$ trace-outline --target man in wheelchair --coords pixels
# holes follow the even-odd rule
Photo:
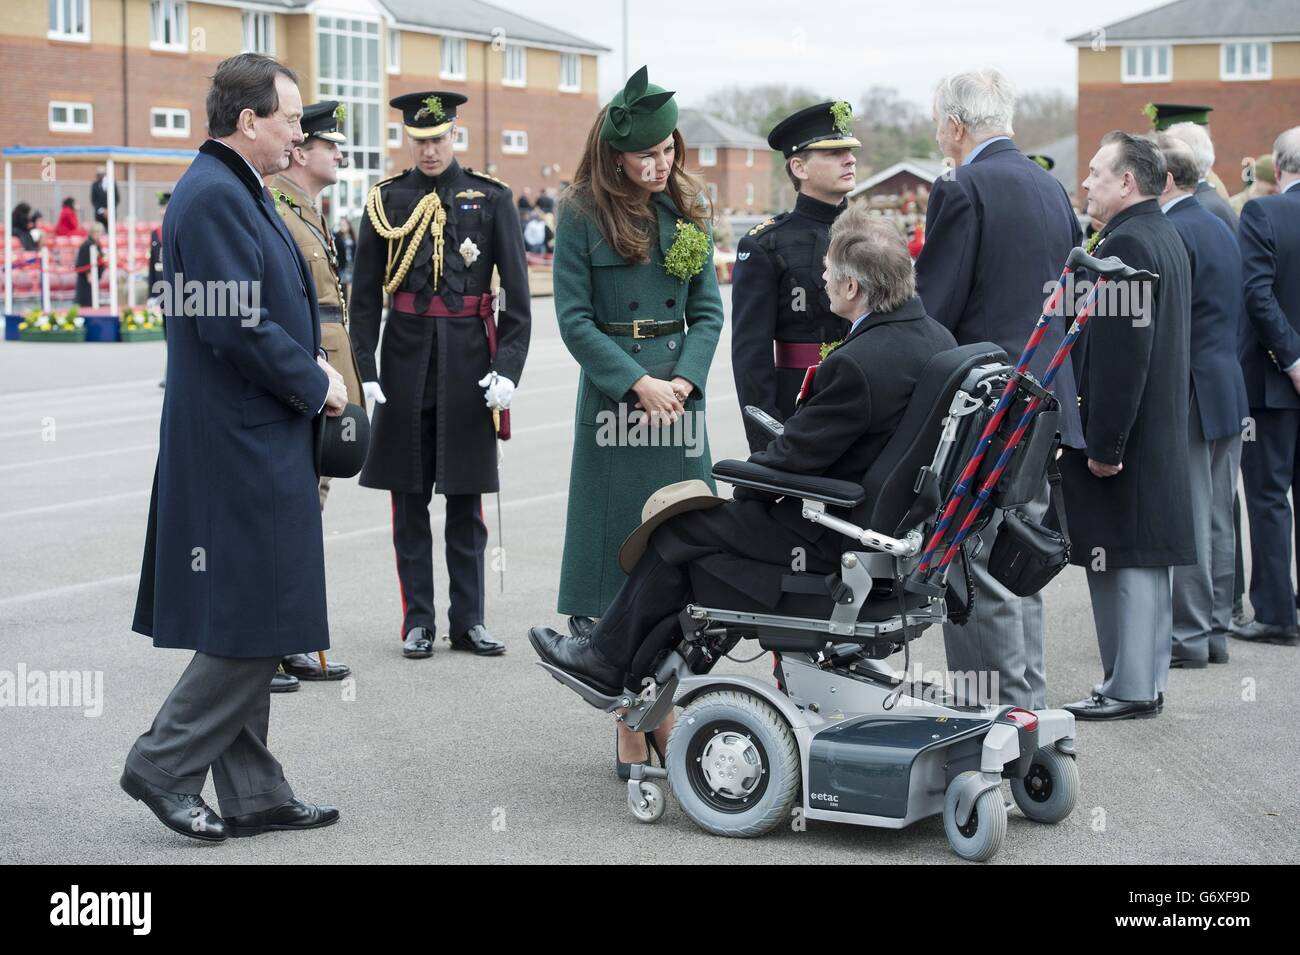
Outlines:
[[[840,569],[841,554],[857,543],[823,523],[812,522],[803,515],[803,497],[824,496],[835,480],[858,485],[895,434],[926,364],[937,354],[957,347],[951,333],[927,315],[916,292],[912,261],[899,230],[859,205],[840,214],[832,229],[824,279],[832,311],[854,323],[843,342],[833,349],[805,382],[803,398],[776,438],[747,461],[748,486],[737,486],[733,501],[674,515],[655,529],[615,600],[590,634],[560,634],[548,628],[532,628],[529,640],[545,662],[605,692],[618,695],[626,687],[636,690],[656,655],[680,639],[674,620],[700,587],[725,590],[758,612],[775,608],[783,597],[783,581],[794,572],[829,575]],[[781,488],[790,488],[790,475],[806,476],[809,492],[802,496],[764,492],[754,466],[783,472]]]

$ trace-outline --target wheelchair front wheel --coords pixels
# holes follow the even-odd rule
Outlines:
[[[798,749],[791,727],[773,706],[749,692],[717,689],[700,695],[681,713],[674,726],[668,749],[667,767],[669,782],[681,808],[698,826],[713,834],[734,837],[762,836],[789,818],[798,795],[800,776]]]
[[[1036,750],[1026,779],[1013,779],[1010,784],[1014,800],[1025,816],[1032,820],[1054,825],[1068,817],[1075,808],[1080,786],[1079,772],[1074,758],[1057,750],[1054,746],[1045,746]]]

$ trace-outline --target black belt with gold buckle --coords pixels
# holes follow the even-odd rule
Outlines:
[[[672,321],[636,320],[630,323],[613,323],[597,322],[597,326],[608,335],[621,336],[629,336],[635,339],[647,339],[680,332],[684,329],[684,322],[680,320]]]

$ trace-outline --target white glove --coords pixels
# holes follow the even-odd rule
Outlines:
[[[362,386],[363,393],[367,402],[371,404],[382,404],[386,403],[386,398],[378,382],[376,381],[365,381]]]
[[[488,408],[508,409],[516,386],[513,381],[495,372],[490,372],[478,381],[478,385],[485,388],[485,403]]]

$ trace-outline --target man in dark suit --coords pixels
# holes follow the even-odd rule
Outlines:
[[[1250,200],[1243,206],[1238,236],[1242,256],[1247,327],[1243,329],[1240,354],[1254,429],[1243,443],[1242,464],[1243,487],[1251,534],[1252,567],[1249,593],[1256,620],[1233,629],[1233,635],[1243,640],[1297,645],[1296,606],[1291,576],[1293,517],[1287,491],[1300,495],[1300,350],[1300,126],[1280,134],[1272,150],[1280,193]]]
[[[1166,187],[1159,201],[1183,242],[1191,266],[1190,413],[1188,439],[1191,503],[1196,537],[1197,563],[1174,568],[1174,611],[1172,667],[1195,668],[1228,661],[1227,637],[1231,627],[1235,565],[1233,502],[1241,448],[1241,432],[1248,409],[1244,383],[1236,352],[1241,316],[1241,258],[1234,233],[1202,205],[1196,192],[1200,172],[1194,154],[1182,141],[1161,133],[1157,139],[1168,168]]]
[[[1060,460],[1072,546],[1071,561],[1086,568],[1104,679],[1089,698],[1065,707],[1082,720],[1109,720],[1154,717],[1162,710],[1172,643],[1172,568],[1196,561],[1188,472],[1190,264],[1178,232],[1159,209],[1166,178],[1165,158],[1151,141],[1118,131],[1107,134],[1089,166],[1087,215],[1105,223],[1097,249],[1098,256],[1116,256],[1131,267],[1159,275],[1158,282],[1107,282],[1083,339],[1084,351],[1080,372],[1080,408],[1087,450],[1066,449]]]
[[[997,342],[1013,360],[1020,354],[1060,274],[1070,250],[1081,241],[1081,229],[1062,185],[1041,166],[1024,155],[1011,140],[1014,94],[1008,81],[995,70],[954,75],[942,81],[935,93],[936,140],[955,168],[935,182],[927,210],[926,243],[916,263],[918,291],[929,314],[952,331],[958,343]],[[965,625],[948,624],[943,628],[950,671],[997,673],[999,701],[1034,709],[1046,705],[1042,595],[1016,597],[987,572],[991,546],[985,546],[971,563],[976,595],[973,613]],[[1061,400],[1063,444],[1082,447],[1072,365],[1062,366],[1054,390]],[[1040,377],[1069,324],[1058,319],[1047,331],[1030,368]],[[1041,518],[1048,504],[1047,480],[1027,510],[1034,519]],[[996,515],[982,535],[990,545],[1001,519]]]
[[[176,186],[164,224],[164,273],[172,284],[167,304],[169,362],[155,477],[133,630],[152,637],[156,646],[193,650],[194,656],[148,730],[131,748],[120,785],[177,833],[205,840],[326,826],[338,820],[338,810],[297,800],[267,744],[270,678],[284,655],[328,648],[322,532],[313,448],[314,418],[323,410],[338,415],[347,405],[343,380],[320,356],[316,303],[305,263],[275,210],[260,177],[285,169],[292,146],[302,141],[302,104],[293,72],[267,56],[242,54],[220,62],[207,97],[209,140]],[[210,769],[222,814],[215,813],[200,796]],[[197,282],[206,290],[200,303],[190,293]]]
[[[902,237],[891,224],[871,216],[864,206],[853,206],[840,215],[832,229],[823,277],[834,313],[853,322],[844,342],[817,367],[807,397],[786,421],[784,433],[748,460],[781,470],[860,482],[897,427],[926,362],[935,354],[956,346],[950,333],[928,316],[916,294],[911,260]],[[605,615],[589,633],[561,635],[547,628],[533,628],[529,637],[541,658],[613,692],[627,684],[638,686],[638,673],[628,673],[643,643],[664,616],[682,608],[690,599],[690,564],[702,558],[728,553],[772,565],[772,574],[749,573],[728,582],[761,603],[771,603],[797,549],[806,554],[808,572],[834,573],[848,538],[802,519],[800,501],[785,497],[774,503],[737,490],[736,499],[711,509],[676,515],[660,526]]]
[[[1193,152],[1199,179],[1194,194],[1203,207],[1226,225],[1235,235],[1238,217],[1228,200],[1219,193],[1213,171],[1216,155],[1208,127],[1209,115],[1213,108],[1205,105],[1153,104],[1148,109],[1154,112],[1153,124],[1156,131],[1163,132],[1186,145]]]

